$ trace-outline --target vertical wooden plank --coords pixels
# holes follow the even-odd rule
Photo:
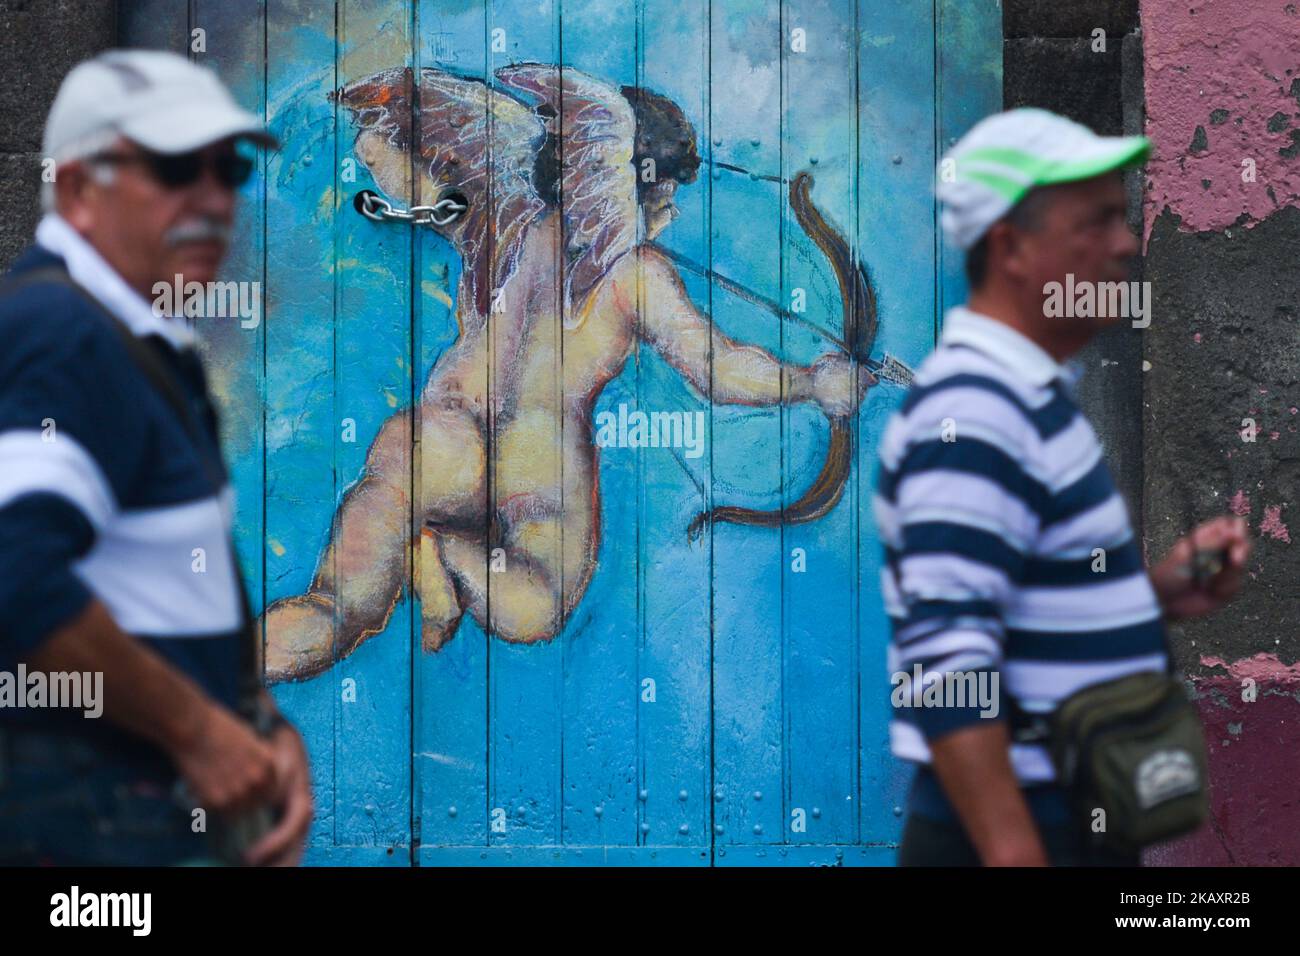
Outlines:
[[[712,528],[714,659],[714,785],[724,796],[715,808],[715,824],[724,829],[715,841],[715,857],[724,857],[726,844],[780,844],[788,829],[788,809],[784,804],[784,717],[780,534],[767,530],[721,523]],[[776,0],[757,5],[741,0],[715,0],[710,9],[710,147],[705,169],[711,177],[710,268],[772,302],[781,298],[780,234],[784,196],[781,182],[780,7]],[[769,509],[778,506],[781,487],[781,417],[776,409],[711,404],[711,506],[736,505]],[[709,292],[715,328],[738,340],[780,354],[781,321],[714,279]]]
[[[935,41],[938,59],[935,70],[936,134],[940,156],[979,120],[1002,108],[1002,17],[1000,0],[935,0]],[[940,315],[948,308],[963,301],[966,294],[962,252],[945,244],[940,236],[938,272]]]
[[[263,574],[264,423],[262,413],[265,380],[263,360],[265,342],[264,199],[266,158],[260,151],[255,175],[238,193],[235,217],[235,237],[221,270],[220,281],[241,283],[256,313],[250,317],[209,317],[198,321],[201,352],[222,425],[221,444],[235,494],[234,534],[239,561],[254,613],[261,613],[264,595]],[[215,71],[238,103],[253,114],[264,116],[265,75],[264,9],[261,0],[193,0],[190,9],[192,35],[196,37],[190,55],[195,63]],[[252,154],[251,143],[239,147]]]
[[[556,640],[512,644],[500,638],[498,630],[517,617],[523,600],[536,601],[520,587],[522,552],[503,542],[506,572],[488,574],[488,617],[494,635],[489,644],[489,787],[492,811],[504,811],[504,832],[489,828],[490,845],[506,847],[554,847],[561,842],[563,642]],[[555,303],[539,307],[526,332],[512,332],[511,317],[489,318],[489,404],[502,400],[501,415],[494,408],[489,425],[490,513],[511,514],[511,500],[526,500],[536,492],[548,497],[562,485],[560,404],[539,408],[526,401],[516,410],[508,406],[524,387],[524,363],[534,364],[533,400],[556,402],[560,394],[561,271],[557,262],[553,282],[542,281],[534,291],[541,302]],[[557,0],[527,5],[488,1],[488,72],[518,61],[555,62],[559,55],[560,7]],[[545,539],[543,531],[530,545],[528,557],[551,569],[559,567],[562,541]],[[510,148],[511,132],[504,124],[493,128],[493,149],[503,154]],[[558,625],[560,602],[558,591],[535,610]],[[526,335],[528,355],[516,355],[515,344]],[[504,255],[492,237],[492,256]]]
[[[878,324],[875,357],[893,354],[915,368],[933,347],[935,328],[935,215],[933,195],[935,118],[934,21],[931,3],[896,4],[877,0],[859,0],[858,83],[858,258],[872,276],[877,297]],[[860,775],[859,826],[863,844],[891,843],[898,838],[910,769],[891,756],[888,742],[889,694],[885,657],[891,630],[880,599],[881,546],[870,506],[878,469],[877,446],[889,417],[901,403],[906,390],[886,383],[872,389],[860,417],[857,470],[861,478],[856,502],[860,531],[857,587],[859,591]]]
[[[712,767],[710,536],[689,543],[686,532],[691,520],[709,506],[711,431],[704,430],[702,449],[640,448],[639,541],[640,681],[653,680],[654,702],[638,695],[638,749],[640,753],[641,843],[675,850],[655,854],[675,864],[707,864],[711,857],[714,798]],[[647,2],[640,7],[640,88],[673,101],[692,128],[681,133],[692,138],[700,156],[707,151],[709,107],[709,21],[707,4],[685,5],[662,17],[662,4]],[[681,214],[654,240],[694,263],[707,265],[710,221],[708,166],[701,166],[693,183],[679,183],[673,200]],[[648,345],[638,347],[638,405],[646,411],[679,412],[709,421],[708,395],[698,393]],[[678,270],[693,308],[707,321],[710,309],[708,277],[683,265]]]
[[[264,436],[261,407],[265,384],[262,360],[265,330],[261,292],[265,287],[264,262],[264,191],[263,162],[258,162],[256,174],[238,195],[235,224],[238,237],[223,265],[221,280],[243,283],[256,290],[256,316],[248,319],[210,319],[204,323],[203,344],[210,382],[222,413],[223,446],[239,502],[236,513],[236,538],[250,596],[262,595],[262,562],[261,558]],[[263,13],[261,0],[237,0],[219,5],[207,0],[193,0],[193,27],[204,31],[205,52],[194,52],[195,62],[215,70],[242,106],[260,116],[264,108],[264,77],[261,65],[264,59]]]
[[[211,387],[221,412],[225,454],[238,499],[235,524],[240,560],[251,597],[262,594],[261,548],[263,479],[261,398],[264,388],[262,361],[264,330],[260,292],[264,287],[263,258],[263,164],[259,161],[257,173],[238,195],[235,219],[237,241],[233,242],[222,268],[221,281],[236,281],[258,291],[255,316],[246,320],[213,317],[200,321],[201,343]],[[263,111],[264,76],[261,67],[264,52],[261,0],[238,0],[218,6],[209,0],[196,0],[192,3],[193,29],[201,31],[201,49],[192,53],[193,62],[216,71],[241,106],[260,115]]]
[[[432,653],[416,648],[414,692],[416,712],[414,751],[422,863],[429,866],[466,861],[482,862],[478,852],[458,858],[456,848],[483,848],[487,846],[492,805],[488,796],[488,716],[489,656],[487,635],[469,613],[464,615],[451,640]],[[464,265],[455,247],[430,229],[417,232],[418,368],[421,388],[437,372],[435,365],[459,339],[457,288]],[[444,0],[422,0],[417,11],[420,66],[483,80],[487,77],[487,9],[485,0],[450,11]],[[435,474],[448,449],[423,442],[416,446],[416,502],[425,503],[440,492],[437,487],[425,487],[426,476]],[[431,554],[432,536],[422,536],[420,546],[426,557]],[[420,636],[437,625],[420,619]],[[487,377],[487,355],[482,356],[481,375]],[[430,190],[432,185],[422,176],[419,189]]]
[[[352,573],[360,531],[371,530],[365,510],[357,513],[344,547],[333,553],[338,606],[364,604],[371,612],[395,604],[385,628],[336,665],[332,675],[340,692],[336,709],[335,842],[346,847],[387,848],[409,846],[411,733],[410,728],[411,604],[401,600],[410,579],[410,508],[403,525],[386,544],[403,552],[401,580],[377,582],[371,564]],[[340,504],[366,473],[371,448],[382,426],[396,415],[411,421],[411,228],[403,224],[374,224],[349,208],[355,190],[371,185],[359,167],[356,181],[335,193],[335,430],[336,494]],[[342,87],[381,71],[410,65],[412,57],[411,8],[395,0],[338,0],[338,83]],[[385,468],[410,490],[410,443],[396,442]],[[386,189],[392,200],[408,205],[413,195],[408,166],[401,189]],[[336,641],[349,644],[356,636],[342,631],[348,624],[336,611]],[[350,138],[342,133],[347,114],[340,112],[338,149],[351,156]],[[409,99],[411,90],[399,88],[393,94]],[[411,143],[409,125],[403,132]]]
[[[582,524],[576,519],[592,496],[589,481],[596,481],[597,566],[562,635],[562,693],[563,841],[566,847],[634,848],[638,842],[638,707],[643,715],[647,705],[638,704],[638,570],[643,566],[638,543],[644,532],[639,473],[646,449],[580,447],[582,423],[565,421],[565,463],[566,550],[581,546],[581,540],[569,540]],[[559,43],[552,57],[610,87],[612,96],[621,99],[620,86],[636,84],[638,63],[638,3],[614,5],[596,0],[563,0]],[[637,363],[633,357],[596,400],[592,415],[626,406],[629,412],[641,405],[637,390]],[[582,405],[581,382],[592,373],[591,358],[580,349],[565,352],[566,404]],[[586,481],[572,479],[581,455],[598,454],[598,467]],[[562,209],[567,213],[573,198],[561,195]],[[582,331],[565,334],[565,346]],[[587,321],[605,321],[606,316],[591,316]]]
[[[333,3],[315,5],[305,12],[293,0],[267,0],[266,34],[277,39],[267,47],[266,73],[268,125],[281,141],[281,148],[269,157],[266,172],[266,270],[265,399],[266,447],[265,542],[266,602],[306,593],[328,543],[337,502],[334,484],[334,365],[335,343],[334,251],[335,217],[352,214],[345,191],[356,187],[339,181],[341,160],[353,138],[346,128],[336,132],[335,109],[328,96],[335,87],[335,12]],[[330,671],[310,681],[278,684],[273,689],[279,707],[297,726],[308,749],[313,776],[316,817],[309,843],[308,862],[335,862],[335,709],[340,693],[339,680]]]
[[[862,34],[860,80],[864,96],[870,88],[879,90],[882,113],[864,113],[859,138],[864,178],[869,167],[882,171],[883,201],[859,201],[863,256],[879,280],[881,327],[878,351],[889,351],[915,366],[933,347],[943,310],[965,296],[961,253],[945,246],[937,230],[937,210],[933,198],[934,170],[939,154],[978,119],[999,108],[1001,93],[1001,10],[995,0],[972,4],[936,0],[928,18],[908,10],[906,24],[898,23],[899,11],[884,5],[862,21],[871,27]],[[862,601],[862,831],[864,842],[894,841],[898,838],[910,769],[888,755],[888,684],[873,676],[883,672],[889,625],[878,600]],[[864,523],[860,586],[878,594],[881,552],[870,516],[870,496],[863,493],[858,504]],[[898,395],[868,408],[862,426],[878,436],[890,411],[902,398]],[[880,216],[883,209],[912,221],[929,220],[930,230],[904,236]],[[927,317],[926,323],[891,320],[905,303],[909,315]],[[927,35],[936,54],[929,64],[918,54]],[[931,88],[933,109],[926,109],[921,90]],[[863,440],[861,455],[868,455],[873,444]],[[916,38],[903,46],[903,36]]]
[[[829,513],[813,522],[786,525],[782,532],[781,572],[785,666],[783,692],[786,703],[787,801],[796,819],[788,822],[790,843],[819,845],[852,843],[856,832],[856,652],[853,613],[858,469],[852,468],[840,503]],[[850,249],[855,245],[855,42],[853,10],[840,3],[782,2],[782,291],[780,302],[792,312],[784,321],[782,359],[804,367],[823,354],[843,354],[824,334],[843,337],[844,307],[832,265],[796,221],[789,199],[789,184],[802,172],[812,175],[811,202]],[[793,505],[814,481],[828,455],[829,420],[818,404],[812,402],[782,407],[783,499]]]
[[[189,0],[134,0],[118,4],[118,39],[121,46],[135,48],[165,50],[185,55],[189,48]]]

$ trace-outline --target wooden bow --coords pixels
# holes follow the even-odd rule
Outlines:
[[[855,261],[848,243],[825,219],[809,197],[813,181],[811,174],[805,171],[797,174],[790,184],[790,203],[798,223],[827,258],[837,278],[843,305],[843,337],[835,340],[843,350],[865,367],[868,363],[878,324],[875,294],[865,269]],[[777,509],[763,510],[734,506],[717,506],[696,516],[688,527],[688,538],[695,541],[709,523],[724,522],[763,527],[770,527],[814,521],[828,513],[838,502],[846,485],[854,456],[852,415],[830,417],[830,435],[827,456],[817,477],[795,502]]]

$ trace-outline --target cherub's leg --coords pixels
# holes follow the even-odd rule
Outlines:
[[[530,491],[515,491],[498,502],[489,536],[446,534],[442,539],[442,553],[457,585],[463,604],[488,632],[510,642],[531,642],[553,639],[584,592],[594,569],[597,538],[595,506],[598,494],[592,460],[572,441],[565,454],[563,507],[557,487],[536,487]],[[500,469],[502,484],[518,489],[532,475],[550,473],[550,462],[519,456],[503,459]],[[545,447],[561,450],[559,441]]]
[[[268,681],[299,680],[314,676],[355,650],[366,639],[383,630],[402,592],[411,538],[409,492],[412,448],[422,448],[416,470],[420,477],[419,513],[433,520],[481,526],[484,507],[482,484],[485,469],[482,436],[472,416],[463,410],[430,404],[421,407],[421,443],[411,445],[408,412],[396,414],[385,423],[369,452],[363,479],[348,491],[336,517],[332,537],[308,592],[279,601],[269,607],[264,624],[267,636],[265,671]],[[446,586],[439,584],[440,565],[422,558],[429,582],[423,589],[426,642],[439,645],[456,631],[446,604]],[[344,584],[341,604],[335,581]]]
[[[364,640],[384,629],[401,593],[406,574],[411,515],[408,488],[409,479],[410,429],[406,412],[394,415],[383,425],[368,455],[364,476],[346,494],[336,516],[330,541],[307,593],[277,601],[267,609],[264,625],[266,636],[265,674],[269,681],[301,680],[316,675],[356,649]],[[344,582],[340,601],[338,582]]]
[[[450,533],[442,536],[441,543],[447,566],[455,577],[467,607],[485,630],[506,641],[530,643],[555,637],[562,623],[560,580],[558,561],[561,518],[558,507],[547,508],[536,500],[524,502],[516,496],[514,505],[528,505],[535,514],[514,524],[501,514],[496,524],[498,531],[487,539]]]
[[[423,517],[414,583],[421,600],[422,647],[434,653],[455,635],[464,612],[463,599],[447,567],[444,545],[450,533],[474,533],[484,525],[486,512],[486,451],[483,432],[477,419],[453,398],[444,398],[440,401],[430,401],[421,407],[421,447],[419,464],[420,513]]]
[[[442,550],[443,535],[426,526],[421,532],[419,555],[415,573],[415,587],[421,603],[421,625],[422,645],[425,651],[436,652],[455,635],[464,613],[453,579],[447,569]]]

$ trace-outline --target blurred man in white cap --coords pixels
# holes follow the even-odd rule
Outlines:
[[[1238,590],[1249,547],[1242,519],[1224,517],[1200,526],[1150,572],[1093,430],[1073,400],[1079,367],[1069,360],[1101,329],[1127,317],[1096,306],[1106,283],[1125,283],[1139,246],[1127,223],[1122,169],[1143,160],[1150,148],[1143,137],[1106,137],[1042,109],[1018,109],[985,118],[940,161],[937,190],[946,239],[965,251],[970,301],[947,312],[937,350],[920,366],[908,397],[882,437],[875,511],[885,552],[881,586],[894,633],[887,656],[895,686],[956,686],[955,676],[991,693],[974,700],[895,696],[890,735],[894,755],[918,764],[898,861],[903,865],[1137,865],[1139,853],[1096,842],[1056,776],[1043,728],[1059,703],[1082,688],[1133,673],[1168,671],[1164,620],[1210,613]],[[1094,296],[1090,307],[1064,310],[1052,297],[1065,285]],[[1195,553],[1221,555],[1209,574],[1191,573]]]
[[[0,289],[0,556],[0,864],[164,864],[210,860],[259,864],[297,863],[314,812],[303,741],[259,685],[254,618],[244,594],[232,537],[233,496],[219,445],[217,422],[187,319],[159,305],[154,285],[214,281],[234,226],[235,192],[255,168],[244,144],[275,145],[257,118],[239,107],[213,73],[169,52],[107,51],[77,66],[65,78],[47,120],[43,147],[57,174],[41,196],[47,214]],[[26,693],[52,675],[82,691],[75,705]]]

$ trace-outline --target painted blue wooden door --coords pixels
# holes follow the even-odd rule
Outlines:
[[[498,215],[513,194],[501,174],[551,118],[569,136],[593,114],[565,109],[565,95],[602,110],[590,162],[598,164],[627,107],[600,98],[634,86],[674,103],[680,154],[699,154],[698,175],[679,174],[671,223],[653,239],[659,263],[670,262],[686,306],[710,330],[715,364],[723,336],[802,366],[839,347],[845,298],[830,259],[792,211],[791,185],[808,173],[812,204],[870,278],[878,324],[871,352],[915,365],[932,346],[942,308],[962,293],[958,260],[937,241],[932,186],[937,151],[1001,102],[1001,10],[996,0],[545,0],[535,3],[432,0],[123,0],[124,41],[177,51],[212,66],[283,142],[243,193],[228,278],[261,283],[259,324],[206,320],[201,330],[237,491],[237,533],[245,574],[267,615],[267,645],[286,639],[278,622],[323,613],[332,662],[275,684],[276,699],[302,730],[313,760],[318,812],[309,861],[372,864],[891,864],[908,772],[887,753],[886,623],[878,594],[879,547],[869,511],[877,437],[904,390],[886,382],[872,388],[851,424],[853,458],[842,494],[817,520],[706,524],[694,542],[685,533],[696,515],[717,505],[796,514],[830,451],[828,419],[815,404],[711,402],[643,321],[654,301],[632,303],[627,358],[589,394],[579,387],[600,363],[568,304],[522,346],[487,297],[479,326],[467,325],[466,243],[426,227],[370,221],[353,207],[357,192],[372,189],[401,209],[446,194],[448,179],[430,181],[437,142],[492,114],[479,146],[487,178],[489,266],[523,248],[526,217]],[[483,342],[456,374],[504,394],[510,368],[530,368],[528,397],[510,421],[551,405],[571,409],[513,444],[502,417],[462,440],[444,401],[450,363],[476,334]],[[484,568],[455,564],[466,535],[442,523],[455,483],[481,463],[482,513],[530,530],[526,548],[493,550],[488,518],[477,532]],[[705,420],[702,446],[630,447],[594,427],[658,412]],[[549,115],[507,66],[559,64],[591,87],[569,87]],[[549,275],[529,280],[562,304],[578,250],[571,239]],[[576,163],[558,193],[572,198],[607,186]],[[525,599],[547,569],[559,569],[554,608]],[[541,491],[518,493],[519,480],[559,490],[548,525]],[[646,253],[645,207],[624,238]],[[436,110],[458,95],[468,104],[440,127]],[[593,426],[586,452],[573,443],[574,421]],[[412,161],[384,164],[389,146]],[[514,622],[546,611],[533,630]],[[597,261],[597,286],[615,266]]]

